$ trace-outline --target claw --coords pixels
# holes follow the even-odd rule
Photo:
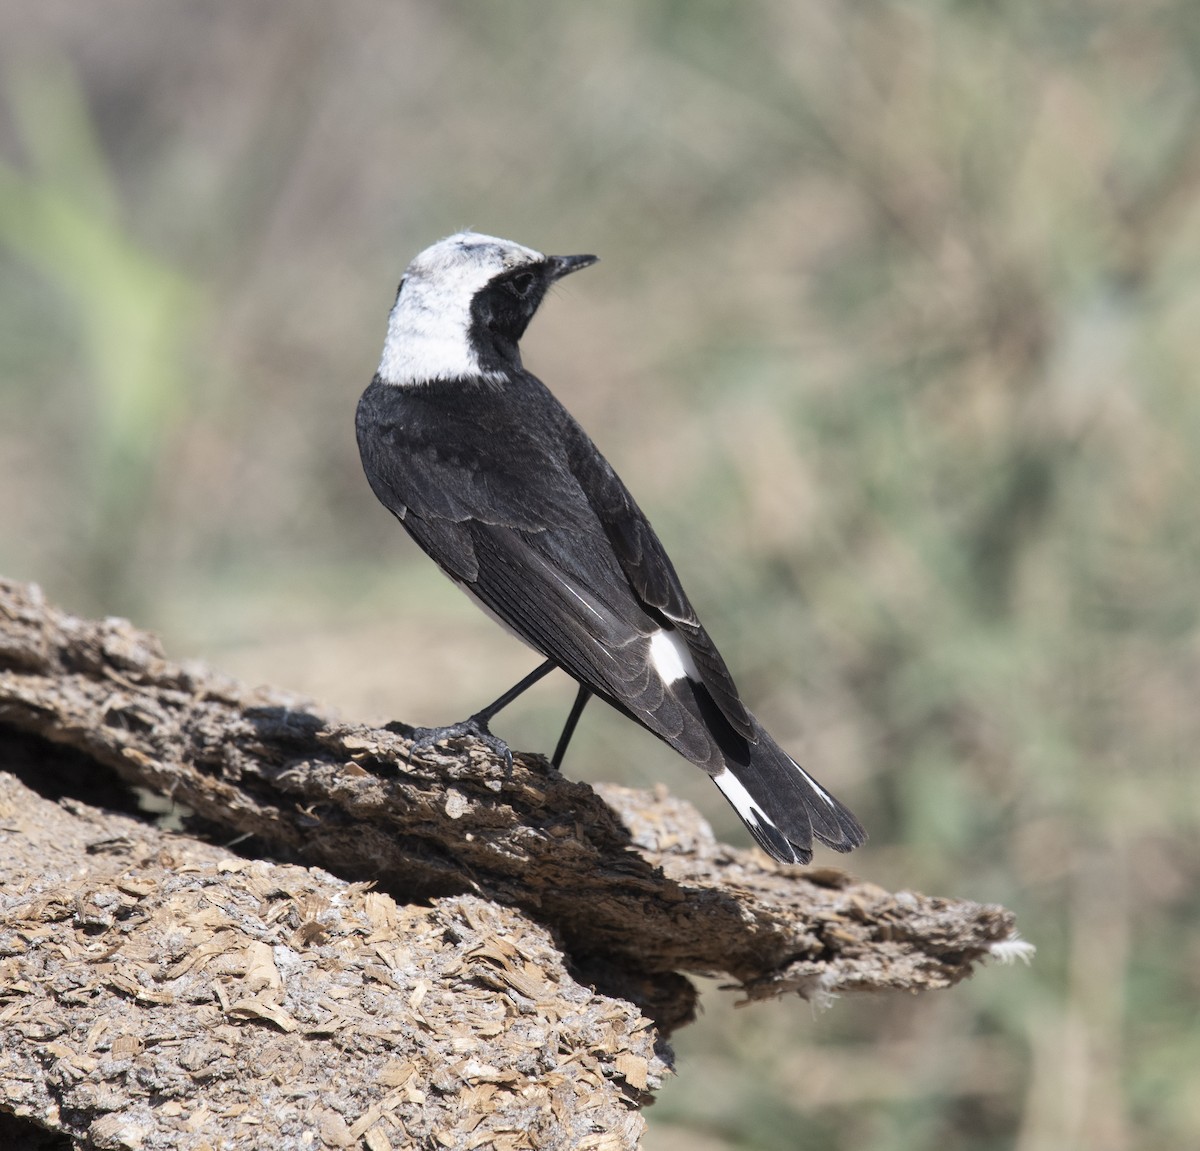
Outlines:
[[[490,732],[486,718],[476,714],[463,721],[442,727],[412,727],[409,733],[411,740],[410,753],[432,749],[437,743],[467,737],[483,744],[495,755],[503,759],[507,771],[511,772],[513,763],[512,753],[507,743]]]

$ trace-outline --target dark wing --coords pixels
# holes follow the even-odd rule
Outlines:
[[[417,389],[385,385],[377,378],[361,397],[356,414],[356,430],[364,471],[377,498],[411,530],[413,516],[424,522],[422,546],[455,579],[471,582],[478,576],[478,561],[462,525],[473,522],[526,531],[585,526],[587,516],[576,483],[563,465],[544,449],[544,435],[523,423],[503,400],[480,385],[470,388],[462,383],[436,382]],[[530,484],[530,471],[537,473],[538,483]]]
[[[372,384],[359,403],[358,433],[364,468],[374,491],[436,562],[519,635],[585,685],[707,770],[763,848],[782,861],[808,861],[813,835],[840,851],[861,844],[865,834],[853,815],[800,768],[745,711],[723,662],[694,614],[662,545],[620,480],[575,422],[535,378],[523,374],[506,382],[503,392],[463,381],[414,389]],[[685,639],[699,675],[665,684],[653,668],[652,639],[664,626]]]
[[[557,401],[532,376],[524,379],[536,392],[465,390],[462,384],[401,389],[374,383],[360,402],[358,424],[360,448],[370,485],[425,551],[469,592],[531,644],[582,683],[665,738],[694,761],[719,767],[711,737],[694,715],[666,692],[647,658],[648,637],[664,625],[677,627],[692,648],[706,685],[711,678],[718,709],[740,733],[747,718],[723,664],[695,617],[661,545],[616,475]],[[599,463],[588,468],[589,449]]]
[[[570,465],[597,516],[622,568],[640,602],[683,634],[704,684],[722,714],[739,734],[752,742],[757,738],[755,725],[720,654],[693,610],[671,561],[654,530],[615,471],[579,426],[572,421],[567,447]]]

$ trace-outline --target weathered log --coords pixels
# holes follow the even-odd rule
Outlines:
[[[0,1107],[93,1147],[153,1151],[210,1147],[386,1147],[634,1148],[644,1125],[638,1107],[665,1072],[652,1024],[629,1002],[600,995],[571,977],[550,934],[518,911],[468,894],[405,907],[367,885],[346,883],[317,869],[258,861],[71,800],[52,803],[0,771]],[[5,1146],[26,1146],[26,1138],[12,1133]]]
[[[208,884],[230,885],[232,900],[243,875],[263,904],[273,886],[295,907],[338,904],[343,919],[370,923],[369,900],[387,900],[380,948],[410,948],[413,935],[459,937],[449,979],[521,996],[521,1010],[563,1018],[561,1001],[518,992],[503,973],[488,980],[479,970],[512,961],[517,980],[530,964],[570,1000],[589,994],[612,1021],[615,999],[587,990],[567,973],[626,1003],[607,1043],[615,1061],[591,1072],[634,1106],[663,1070],[646,1038],[647,1015],[662,1037],[692,1017],[695,991],[681,972],[723,974],[750,999],[794,992],[816,998],[848,991],[943,988],[965,977],[979,959],[1012,951],[1013,916],[1002,908],[884,890],[835,870],[781,866],[759,853],[721,845],[692,807],[667,795],[570,782],[536,755],[517,755],[511,770],[473,742],[415,753],[401,723],[381,729],[335,721],[313,706],[269,689],[249,689],[202,666],[170,663],[154,638],[122,620],[86,621],[56,611],[33,586],[0,582],[0,758],[41,791],[127,809],[128,784],[170,796],[210,833],[246,837],[241,853],[261,859],[239,871],[191,839],[134,852],[139,868],[168,852],[151,894],[124,893],[116,874],[94,877],[117,903],[159,900],[173,913]],[[86,903],[58,912],[40,895],[19,905],[48,927],[9,927],[5,938],[27,939],[14,957],[48,962],[46,987],[56,987],[64,965],[115,963],[131,943],[119,936],[104,959],[70,946],[65,932],[89,931]],[[156,1026],[196,1035],[236,1018],[336,1045],[336,1031],[320,1031],[319,1012],[302,1018],[287,980],[271,992],[271,1009],[296,1024],[292,1030],[215,990],[196,999],[171,991],[172,1002],[193,1004],[193,1017]],[[296,948],[265,921],[230,939],[229,949],[251,966],[267,946]],[[448,960],[436,948],[407,958],[405,970],[433,987]],[[148,956],[138,986],[156,986],[181,960],[139,942]],[[46,839],[19,883],[40,891],[38,874],[50,874],[55,839]],[[372,1034],[413,1019],[411,1003],[377,1012]],[[510,1044],[502,1029],[482,1063],[501,1068]],[[162,832],[129,820],[125,837],[145,845]],[[128,1011],[162,1007],[122,984]],[[517,940],[503,958],[480,950],[491,936]],[[569,1109],[560,1098],[559,1135],[571,1146]],[[547,1084],[528,1068],[519,1072],[522,1092]],[[421,1055],[421,1067],[447,1074],[441,1054]],[[627,1124],[612,1147],[634,1145],[638,1134]],[[430,1080],[422,1070],[411,1089],[428,1096]],[[556,1146],[549,1128],[528,1145]],[[458,1131],[456,1113],[447,1113],[442,1131]],[[100,915],[101,940],[115,929]],[[176,868],[175,857],[208,861]],[[67,1042],[57,1061],[80,1053]],[[352,884],[372,880],[377,894]]]

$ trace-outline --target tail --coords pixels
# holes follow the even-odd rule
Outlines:
[[[837,851],[847,852],[865,842],[866,834],[854,815],[791,759],[745,707],[720,656],[702,627],[693,620],[690,631],[665,625],[645,636],[644,646],[631,643],[606,651],[617,670],[607,689],[576,674],[580,682],[660,738],[712,777],[763,850],[783,863],[810,863],[814,837]],[[617,660],[617,653],[624,654],[624,665]]]
[[[755,721],[758,738],[754,744],[744,744],[749,756],[725,755],[725,767],[712,778],[760,846],[775,859],[787,863],[810,863],[814,837],[838,852],[848,852],[865,842],[866,833],[853,814],[822,787],[775,743],[769,734]]]

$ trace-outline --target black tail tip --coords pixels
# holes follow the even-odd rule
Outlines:
[[[781,863],[811,863],[814,838],[838,852],[847,853],[865,841],[866,833],[852,813],[821,787],[790,758],[779,752],[777,757],[739,767],[737,771],[727,767],[712,777],[758,844],[771,856]]]
[[[814,835],[824,844],[837,852],[848,853],[865,843],[868,837],[865,830],[849,810],[838,804],[836,814],[837,833],[831,833],[814,825]]]
[[[809,864],[813,856],[811,844],[801,844],[788,839],[774,824],[746,821],[746,826],[757,843],[766,853],[779,862],[794,864]]]

